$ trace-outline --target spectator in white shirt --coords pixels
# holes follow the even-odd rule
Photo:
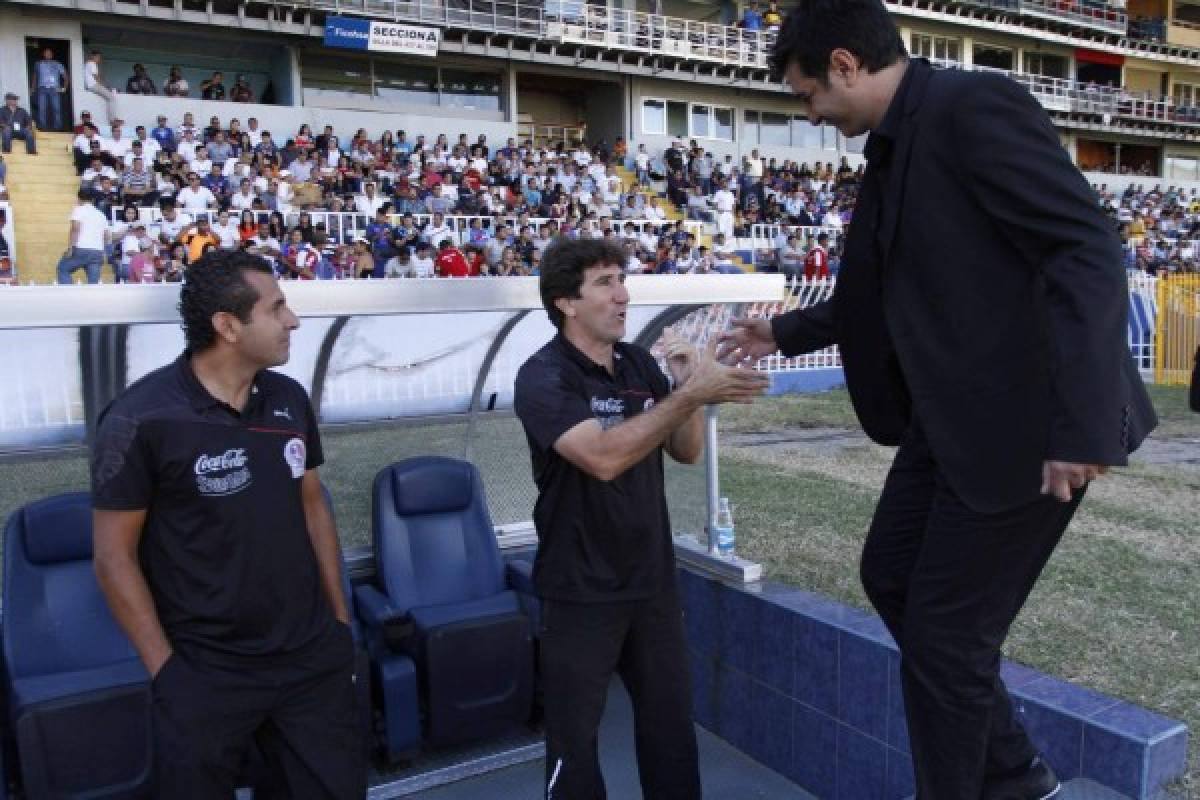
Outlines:
[[[373,218],[382,206],[389,201],[387,198],[377,193],[374,181],[367,181],[364,185],[364,192],[355,197],[355,205],[356,209],[359,213],[366,214]]]
[[[240,181],[239,190],[232,195],[230,202],[231,207],[238,212],[252,208],[258,197],[253,190],[251,182],[249,178],[244,178]]]
[[[189,164],[195,159],[198,148],[203,146],[197,141],[193,130],[188,129],[183,131],[182,135],[176,146],[176,152]]]
[[[722,180],[718,182],[718,188],[712,199],[716,212],[716,225],[719,233],[724,235],[727,239],[732,238],[734,229],[734,209],[736,205],[736,197],[729,189],[726,181]]]
[[[165,246],[176,242],[184,230],[191,226],[193,221],[190,215],[179,212],[174,203],[166,203],[163,208],[161,220],[159,226],[160,240]]]
[[[85,89],[99,96],[105,100],[107,117],[111,125],[117,118],[117,90],[107,85],[104,80],[100,69],[102,57],[98,51],[92,50],[88,55],[85,65]]]
[[[89,285],[98,283],[103,262],[110,240],[110,233],[107,219],[93,204],[91,190],[81,189],[78,193],[78,202],[70,217],[71,222],[68,246],[57,266],[57,276],[59,284],[71,284],[74,271],[84,268]]]
[[[251,146],[256,147],[261,143],[263,131],[260,129],[258,120],[254,117],[250,117],[247,122],[247,128],[245,132],[249,139]]]
[[[222,210],[218,215],[216,222],[211,227],[211,232],[220,239],[220,248],[224,250],[236,250],[240,243],[240,236],[237,223],[232,220],[229,210]]]
[[[123,160],[125,155],[129,152],[132,142],[123,135],[122,121],[118,119],[113,121],[110,138],[102,139],[102,149],[111,155],[114,159]]]
[[[203,211],[217,208],[217,201],[212,192],[201,184],[199,175],[195,172],[189,172],[187,176],[187,185],[176,194],[175,203],[185,211]]]
[[[210,173],[214,162],[209,158],[207,148],[202,146],[197,148],[195,152],[195,157],[189,162],[189,168],[201,175],[206,175]]]

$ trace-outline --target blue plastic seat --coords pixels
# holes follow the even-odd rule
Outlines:
[[[73,493],[46,498],[15,511],[7,521],[4,540],[3,643],[9,716],[25,797],[148,797],[151,768],[150,682],[143,665],[113,617],[95,579],[92,563],[92,512],[88,493]]]
[[[377,585],[356,587],[357,609],[365,624],[378,687],[383,697],[388,756],[393,759],[415,749],[419,706],[428,743],[437,746],[475,739],[528,720],[532,707],[534,658],[531,624],[501,559],[478,471],[469,462],[439,457],[420,457],[390,465],[376,476],[373,492],[372,526]]]

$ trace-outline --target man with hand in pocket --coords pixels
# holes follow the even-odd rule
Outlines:
[[[179,303],[188,347],[176,361],[147,375],[115,399],[99,418],[92,465],[95,569],[107,602],[152,676],[155,796],[180,800],[231,797],[250,742],[257,742],[270,768],[269,784],[256,786],[256,796],[346,799],[365,797],[367,769],[354,683],[354,649],[342,587],[337,532],[316,471],[323,459],[316,418],[303,387],[271,369],[288,361],[291,332],[299,325],[265,260],[244,252],[213,250],[188,268]]]

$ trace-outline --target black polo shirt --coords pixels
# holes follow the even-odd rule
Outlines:
[[[92,503],[97,510],[148,510],[138,554],[160,619],[172,647],[188,657],[221,664],[258,663],[291,656],[330,634],[335,620],[322,585],[303,510],[300,484],[305,471],[324,462],[317,425],[306,391],[291,378],[264,370],[255,379],[245,408],[241,413],[210,395],[196,377],[187,352],[174,362],[143,377],[112,402],[99,419],[92,465]]]
[[[669,393],[669,383],[650,352],[630,344],[616,343],[614,355],[615,374],[590,359],[560,334],[523,364],[516,378],[514,407],[527,435],[539,495],[533,512],[539,543],[534,569],[535,586],[543,597],[574,602],[601,602],[646,599],[674,585],[674,557],[664,486],[662,447],[610,482],[601,481],[576,467],[553,448],[560,435],[587,419],[595,419],[607,429],[648,409]]]

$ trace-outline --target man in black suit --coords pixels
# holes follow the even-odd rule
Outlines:
[[[839,344],[849,393],[864,429],[878,443],[899,446],[864,546],[860,571],[865,589],[901,649],[904,693],[918,797],[922,800],[1018,800],[1053,797],[1060,785],[1025,735],[999,673],[1001,644],[1091,482],[1110,466],[1121,465],[1157,421],[1126,346],[1127,289],[1119,242],[1043,110],[1027,91],[1004,76],[933,68],[924,60],[909,60],[893,23],[880,0],[809,0],[790,13],[772,57],[814,124],[834,124],[847,138],[871,131],[865,152],[868,164],[832,301],[764,321],[741,320],[724,339],[724,358],[755,359],[780,349],[788,356]]]

